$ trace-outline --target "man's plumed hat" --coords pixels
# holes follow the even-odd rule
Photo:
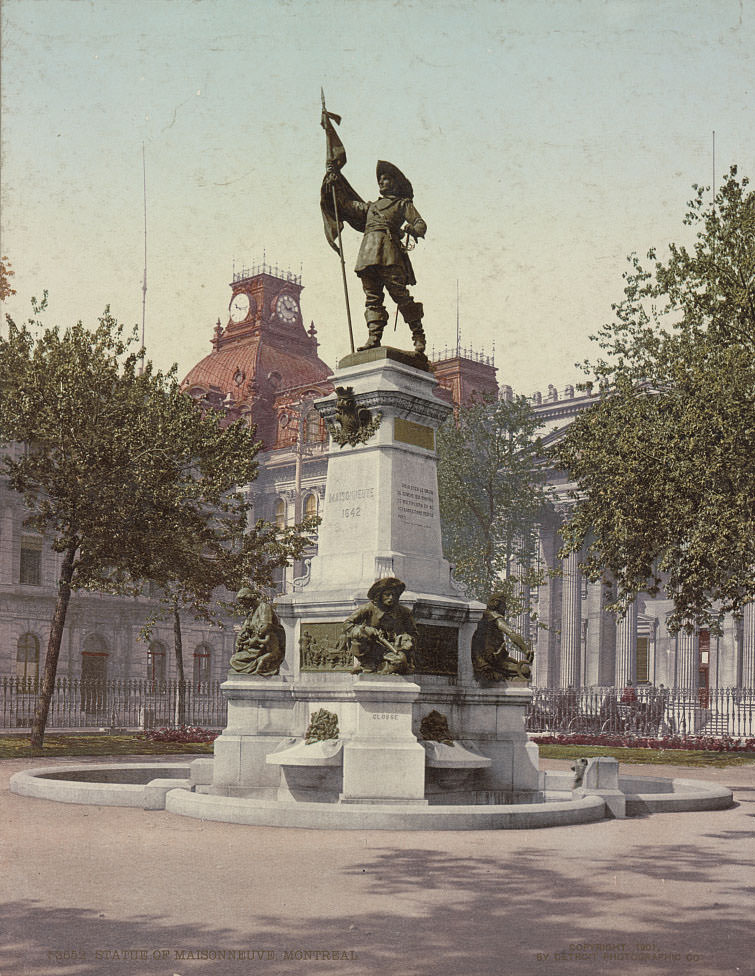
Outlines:
[[[406,587],[406,584],[399,579],[394,577],[385,577],[375,581],[368,591],[367,595],[369,600],[375,602],[381,594],[387,591],[396,591],[399,597]]]
[[[405,176],[398,167],[389,162],[380,160],[377,164],[377,179],[380,180],[381,176],[385,175],[390,177],[396,188],[396,195],[401,198],[406,198],[413,199],[413,188],[411,183]]]

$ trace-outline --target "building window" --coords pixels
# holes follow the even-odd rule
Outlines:
[[[284,529],[286,526],[286,505],[284,499],[279,499],[275,502],[274,513],[274,520],[275,524],[278,529]]]
[[[707,709],[709,706],[708,700],[709,686],[710,652],[710,631],[706,629],[698,631],[698,696],[700,707]]]
[[[273,569],[272,574],[272,584],[275,591],[278,595],[284,593],[285,587],[285,567],[278,566]]]
[[[317,499],[315,494],[309,494],[306,498],[304,504],[304,517],[312,517],[317,515]]]
[[[17,646],[16,667],[17,677],[30,682],[36,682],[38,678],[39,662],[39,642],[36,636],[30,633],[26,633],[19,638]]]
[[[41,585],[42,545],[42,536],[24,535],[21,541],[20,564],[20,583],[28,585]]]
[[[638,637],[636,641],[636,675],[637,683],[648,683],[650,679],[649,676],[649,639],[646,637]]]
[[[317,410],[313,409],[307,414],[304,432],[304,440],[309,443],[321,441],[320,426],[320,416]]]
[[[88,713],[99,713],[104,716],[107,703],[106,686],[108,653],[104,639],[96,634],[90,634],[84,640],[81,659],[81,709]]]
[[[159,642],[155,641],[150,643],[147,653],[147,679],[153,682],[164,682],[166,678],[166,650],[164,645]]]
[[[211,677],[211,650],[206,644],[201,644],[196,649],[194,653],[193,664],[193,681],[196,686],[208,683]]]

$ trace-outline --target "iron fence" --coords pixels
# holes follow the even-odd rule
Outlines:
[[[56,680],[47,721],[47,728],[148,728],[186,724],[210,728],[222,728],[226,726],[227,704],[220,691],[220,681],[202,683],[137,679],[115,680],[89,680],[63,677]],[[0,729],[26,729],[31,727],[38,695],[38,680],[4,676],[0,678]]]
[[[708,689],[667,689],[649,685],[630,688],[602,687],[556,689],[535,687],[527,713],[527,730],[533,732],[637,735],[642,736],[695,735],[755,737],[755,689],[728,688]],[[148,728],[186,724],[210,728],[225,728],[227,718],[227,703],[220,691],[220,681],[202,683],[137,679],[97,680],[57,678],[47,721],[47,728]],[[3,675],[0,679],[0,729],[29,729],[32,723],[38,694],[38,681]],[[179,690],[183,690],[183,701],[179,703]]]
[[[755,689],[728,688],[706,689],[669,689],[653,686],[568,688],[564,689],[534,688],[532,701],[527,712],[527,731],[582,734],[612,734],[660,737],[671,735],[697,735],[751,737],[755,735]]]

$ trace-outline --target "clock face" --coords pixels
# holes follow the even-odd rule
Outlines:
[[[284,294],[278,297],[276,304],[276,314],[282,321],[288,324],[292,324],[296,320],[298,311],[298,303],[295,297],[290,294]]]
[[[232,298],[229,309],[231,319],[234,323],[238,323],[247,318],[251,309],[251,301],[249,295],[243,292],[240,292]]]

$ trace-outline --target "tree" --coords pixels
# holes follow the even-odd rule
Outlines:
[[[733,166],[712,202],[705,204],[707,188],[698,187],[683,223],[696,231],[694,245],[672,244],[664,261],[651,249],[647,268],[632,254],[622,301],[613,306],[615,317],[595,338],[603,352],[601,359],[584,367],[600,385],[602,394],[596,405],[579,415],[555,450],[555,458],[575,482],[576,509],[564,529],[565,551],[585,550],[583,571],[594,580],[608,571],[619,584],[615,609],[622,609],[641,590],[673,600],[669,628],[718,623],[725,612],[737,612],[755,597],[755,194]]]
[[[10,279],[15,273],[12,269],[9,260],[5,255],[0,258],[0,301],[4,301],[13,294],[16,294],[16,290],[11,286]]]
[[[0,340],[0,440],[22,445],[3,456],[1,469],[12,488],[22,493],[29,513],[26,524],[45,534],[61,558],[57,596],[31,738],[32,746],[41,749],[71,591],[78,588],[137,595],[146,580],[173,587],[183,600],[204,600],[221,575],[218,567],[232,565],[239,551],[279,557],[264,531],[245,540],[248,506],[241,488],[256,476],[258,449],[251,429],[239,422],[222,428],[213,412],[205,413],[180,391],[174,369],[167,373],[156,371],[132,348],[134,343],[107,310],[92,332],[80,324],[62,331],[31,320],[20,327],[8,316],[8,337]],[[45,306],[32,302],[37,315]]]
[[[217,531],[211,547],[203,538],[193,548],[184,537],[177,562],[175,552],[169,552],[164,566],[155,568],[155,574],[163,581],[159,584],[160,598],[159,606],[145,623],[140,636],[148,640],[158,621],[168,619],[172,621],[177,678],[176,721],[182,725],[185,720],[185,682],[181,612],[186,612],[195,619],[222,626],[226,617],[248,613],[273,585],[273,571],[300,557],[305,548],[313,543],[310,534],[320,520],[311,516],[298,524],[280,529],[273,524],[259,519],[245,530],[241,523],[233,523],[228,531]],[[237,593],[243,586],[245,599],[227,599],[228,593]]]
[[[517,587],[515,581],[537,583],[527,572],[536,539],[536,522],[546,496],[537,468],[539,442],[535,435],[538,424],[525,398],[519,397],[509,401],[489,399],[459,408],[458,416],[447,421],[438,433],[438,477],[444,552],[455,567],[455,576],[475,598],[486,601],[493,591],[506,588],[515,613],[521,611],[511,601]]]

